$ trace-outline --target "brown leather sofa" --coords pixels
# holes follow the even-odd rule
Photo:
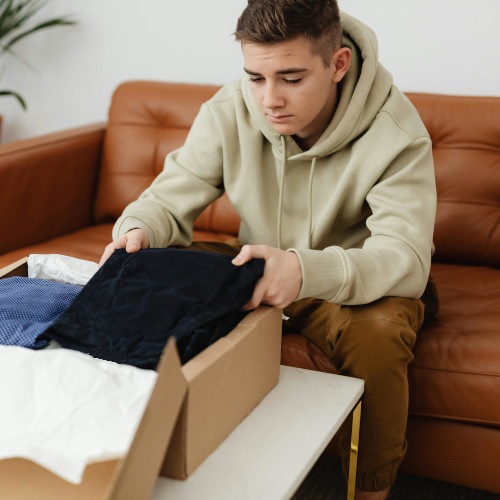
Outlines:
[[[433,139],[439,203],[435,228],[436,249],[432,270],[440,295],[441,307],[437,318],[425,326],[419,335],[409,373],[411,399],[408,432],[409,449],[403,469],[415,474],[500,493],[500,188],[500,98],[410,94]],[[146,82],[126,82],[113,95],[108,122],[0,146],[0,268],[30,253],[59,253],[97,261],[110,238],[113,223],[127,203],[136,198],[162,168],[165,154],[182,144],[200,104],[216,91],[216,86]],[[237,235],[239,219],[224,196],[207,209],[195,224],[195,239],[221,240]],[[282,363],[318,370],[335,371],[328,359],[303,337],[298,334],[283,337]]]

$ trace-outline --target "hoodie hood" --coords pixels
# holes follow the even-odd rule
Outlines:
[[[290,159],[303,160],[309,158],[319,158],[333,153],[341,149],[365,131],[370,125],[389,95],[393,81],[391,74],[378,62],[378,47],[375,34],[368,26],[351,16],[341,12],[341,18],[343,30],[343,46],[350,48],[352,52],[352,58],[351,65],[341,84],[340,99],[332,121],[315,145],[304,153],[296,144],[291,137],[285,137],[285,141],[272,127],[262,113],[254,99],[247,77],[242,77],[242,89],[243,97],[253,119],[267,139],[272,143],[275,150],[282,156],[285,145]]]

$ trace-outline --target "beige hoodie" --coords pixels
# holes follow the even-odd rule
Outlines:
[[[353,50],[353,63],[344,80],[339,104],[332,122],[315,145],[307,151],[302,151],[291,137],[277,134],[260,111],[250,91],[247,77],[224,87],[200,109],[183,147],[167,156],[164,170],[138,200],[128,206],[116,224],[113,233],[114,239],[133,228],[142,228],[147,232],[153,247],[191,244],[193,221],[208,204],[226,191],[242,220],[239,236],[242,243],[264,244],[296,252],[302,265],[303,285],[298,298],[314,297],[342,304],[364,304],[388,295],[417,298],[422,294],[429,274],[436,201],[436,191],[430,139],[416,111],[408,100],[392,83],[392,77],[378,62],[377,45],[373,31],[357,20],[343,13],[344,44]]]

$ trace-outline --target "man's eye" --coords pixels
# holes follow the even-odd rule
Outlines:
[[[300,78],[296,79],[285,79],[286,84],[295,85],[300,83],[302,79]]]
[[[250,76],[249,81],[253,83],[257,83],[263,81],[263,78],[261,77],[251,77]]]

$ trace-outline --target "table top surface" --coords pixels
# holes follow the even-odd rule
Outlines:
[[[359,379],[281,365],[279,383],[202,464],[185,481],[159,477],[151,500],[173,499],[178,500],[202,500],[287,499],[291,497],[361,397],[364,389],[364,382]]]

